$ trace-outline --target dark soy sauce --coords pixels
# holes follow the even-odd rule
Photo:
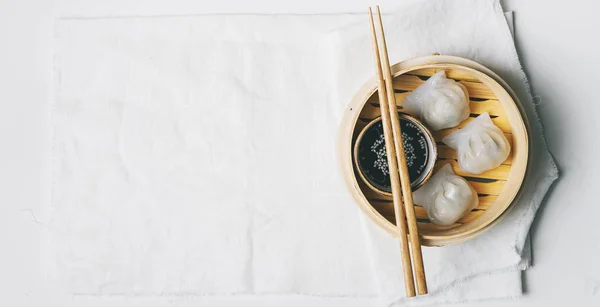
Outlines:
[[[359,144],[358,151],[358,164],[365,178],[375,187],[383,191],[391,193],[391,186],[382,124],[381,119],[369,127],[365,132]],[[428,168],[430,151],[425,133],[413,122],[403,117],[399,113],[404,148],[409,175],[413,189],[420,184],[421,176]]]

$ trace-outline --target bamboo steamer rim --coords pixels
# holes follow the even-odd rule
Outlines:
[[[493,92],[500,102],[505,112],[515,138],[513,148],[514,161],[504,187],[498,198],[502,204],[494,203],[494,210],[488,210],[474,221],[446,230],[439,230],[435,232],[421,230],[422,244],[430,246],[437,246],[461,242],[475,237],[488,230],[495,225],[508,214],[514,202],[518,197],[529,165],[530,146],[527,117],[516,95],[506,82],[493,72],[484,66],[468,59],[452,56],[434,55],[410,59],[393,65],[391,69],[394,77],[414,70],[426,68],[454,69],[463,71],[476,78]],[[359,91],[355,94],[342,122],[338,147],[341,155],[340,161],[345,180],[355,200],[363,212],[374,222],[392,235],[397,236],[395,226],[379,213],[371,204],[360,188],[352,163],[352,145],[354,130],[361,112],[367,101],[376,91],[376,81],[373,77],[361,87]]]

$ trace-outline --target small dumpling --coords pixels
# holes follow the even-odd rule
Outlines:
[[[465,86],[451,79],[447,79],[444,71],[440,71],[431,77],[406,97],[402,104],[406,111],[422,120],[432,131],[455,127],[464,120],[469,117],[470,112],[468,91]]]
[[[437,225],[444,226],[452,225],[467,213],[478,206],[479,202],[478,197],[476,192],[465,179],[459,176],[455,175],[450,165],[448,163],[433,175],[427,183],[413,193],[414,203],[425,208],[429,218],[432,223]]]
[[[457,150],[457,158],[460,168],[466,172],[473,174],[480,174],[488,170],[493,169],[499,166],[508,158],[511,148],[509,143],[503,132],[493,123],[487,112],[480,115],[474,120],[461,129],[455,131],[443,138],[443,142],[453,149]]]

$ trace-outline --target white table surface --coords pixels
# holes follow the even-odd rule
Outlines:
[[[40,242],[47,214],[49,190],[49,100],[51,96],[52,56],[52,32],[55,18],[62,16],[145,16],[220,13],[312,13],[363,12],[368,5],[379,4],[386,10],[395,7],[392,0],[368,1],[333,1],[313,0],[291,1],[263,0],[223,0],[215,1],[173,0],[168,1],[152,0],[0,0],[0,201],[0,306],[112,306],[262,306],[375,306],[374,302],[366,299],[323,300],[298,297],[282,298],[220,298],[198,297],[167,298],[73,297],[58,292],[43,280]],[[599,1],[521,0],[504,0],[504,9],[515,11],[516,39],[520,55],[535,94],[541,96],[539,111],[546,129],[550,147],[560,167],[561,177],[550,193],[533,227],[534,267],[525,273],[526,295],[523,299],[467,304],[463,306],[600,306],[600,226],[596,222],[600,214],[600,203],[595,193],[600,192],[600,159],[595,158],[600,151],[599,121],[594,113],[600,111],[600,100],[597,95],[600,90],[600,60],[599,45],[600,19],[597,14],[600,7]]]

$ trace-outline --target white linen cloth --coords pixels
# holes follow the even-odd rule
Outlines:
[[[461,301],[458,297],[450,298],[448,293],[465,291],[461,280],[468,280],[471,286],[480,290],[468,290],[470,299],[481,299],[491,297],[512,297],[521,295],[521,271],[529,266],[529,245],[527,235],[537,209],[551,184],[558,176],[557,169],[546,145],[525,76],[521,68],[509,28],[499,2],[491,0],[471,0],[443,1],[420,2],[404,6],[400,12],[386,19],[384,23],[391,63],[418,56],[436,53],[459,56],[475,60],[496,72],[517,92],[530,120],[532,148],[531,170],[528,176],[521,196],[508,216],[488,232],[470,241],[441,248],[425,248],[423,253],[430,294],[417,300],[403,299],[404,293],[398,290],[404,287],[399,251],[396,240],[364,218],[363,222],[371,244],[370,250],[379,284],[380,294],[385,302],[405,303],[405,305]],[[349,101],[353,94],[352,89],[356,89],[373,75],[372,53],[369,30],[360,23],[334,33],[337,48],[334,52],[339,58],[337,73],[339,101]],[[497,281],[488,274],[497,275]]]
[[[385,305],[404,302],[396,241],[364,219],[344,186],[338,167],[335,147],[339,120],[351,96],[373,73],[366,15],[206,16],[191,17],[67,19],[57,22],[56,75],[56,97],[53,107],[53,166],[51,242],[55,277],[76,294],[166,295],[301,294],[332,297],[380,295]],[[431,295],[406,302],[417,304],[519,296],[521,292],[520,272],[528,263],[525,240],[532,218],[556,172],[542,137],[541,130],[500,4],[492,0],[433,1],[404,2],[400,11],[385,18],[391,61],[437,52],[467,57],[486,65],[501,75],[519,94],[530,118],[536,158],[522,198],[507,218],[481,238],[453,246],[423,249]]]
[[[295,293],[329,296],[373,294],[375,287],[357,211],[340,177],[334,148],[338,111],[328,99],[331,66],[322,33],[349,17],[310,16],[206,16],[200,17],[64,20],[58,24],[57,99],[54,109],[54,179],[52,203],[55,207],[56,246],[60,270],[74,293],[129,294],[262,294]]]

